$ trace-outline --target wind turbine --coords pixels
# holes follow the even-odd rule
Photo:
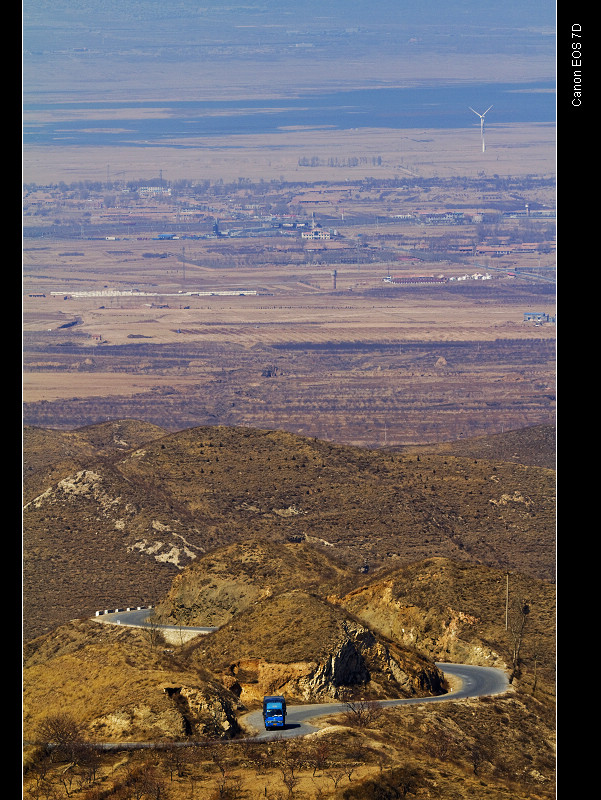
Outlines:
[[[492,104],[486,111],[481,114],[470,107],[468,108],[480,118],[481,134],[482,148],[482,152],[485,152],[484,128],[484,117],[492,107]]]

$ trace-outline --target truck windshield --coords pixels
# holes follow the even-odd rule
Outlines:
[[[268,711],[273,711],[281,714],[282,712],[282,708],[281,704],[269,703],[267,703],[267,707],[266,705]]]

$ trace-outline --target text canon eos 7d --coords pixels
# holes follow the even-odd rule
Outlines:
[[[571,64],[573,68],[573,80],[574,84],[573,91],[572,105],[576,107],[581,106],[581,91],[582,77],[580,68],[582,64],[581,59],[581,42],[576,40],[581,39],[581,25],[575,23],[572,27],[572,57]]]

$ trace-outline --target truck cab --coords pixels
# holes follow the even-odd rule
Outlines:
[[[284,696],[265,696],[263,699],[263,714],[265,729],[285,728],[286,708],[286,702]]]

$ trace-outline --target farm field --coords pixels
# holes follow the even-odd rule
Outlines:
[[[276,428],[371,447],[431,442],[551,422],[554,411],[555,325],[524,321],[524,313],[540,311],[554,319],[554,219],[504,215],[494,208],[504,192],[489,190],[476,179],[465,191],[465,217],[459,225],[444,219],[448,186],[375,186],[372,179],[345,189],[344,212],[339,205],[341,186],[324,181],[307,186],[278,181],[266,188],[238,181],[198,203],[193,221],[182,219],[181,208],[191,206],[190,197],[168,196],[160,203],[119,191],[93,193],[92,209],[82,214],[82,193],[67,188],[30,192],[26,200],[23,297],[25,419],[28,424],[69,428],[118,417],[141,418],[172,430],[202,423]],[[525,194],[531,204],[547,208],[553,194],[546,181],[534,182]],[[393,278],[431,276],[440,284],[393,284]],[[326,240],[302,239],[302,229],[332,232]],[[506,250],[490,258],[484,247],[511,240]],[[474,212],[486,193],[488,208]]]
[[[349,131],[313,130],[280,131],[276,134],[240,134],[227,137],[215,136],[141,147],[98,146],[78,147],[62,144],[54,148],[28,145],[23,167],[23,181],[42,185],[83,180],[106,181],[108,164],[111,175],[128,180],[143,176],[158,175],[159,169],[168,180],[197,179],[232,181],[241,177],[251,181],[281,179],[288,181],[326,180],[335,182],[371,176],[387,178],[438,177],[492,175],[554,175],[556,156],[556,132],[554,124],[536,123],[521,125],[491,123],[487,129],[487,152],[482,154],[479,147],[479,131],[472,128],[440,130],[434,129],[412,129],[400,130],[363,128]],[[329,160],[342,157],[356,158],[358,163],[350,170],[328,165]],[[315,156],[320,162],[318,167],[302,166],[303,158],[310,162]],[[372,157],[382,159],[374,170]]]
[[[25,424],[67,429],[117,418],[136,418],[174,430],[197,425],[225,425],[273,428],[369,447],[396,447],[499,432],[554,421],[555,324],[524,321],[524,314],[537,311],[555,319],[555,125],[547,122],[512,124],[490,119],[484,154],[468,108],[465,129],[360,127],[342,130],[298,126],[271,132],[139,140],[133,135],[129,145],[70,145],[68,137],[42,146],[27,142],[24,159],[23,392]],[[45,110],[27,108],[25,121],[34,125],[80,123],[82,130],[111,123],[116,107],[83,110],[58,83]],[[136,94],[143,73],[130,72],[129,95],[158,103],[119,110],[124,122],[139,115],[146,125],[170,113],[161,102],[162,83]],[[229,98],[273,97],[274,85],[241,69],[229,89]],[[360,77],[355,63],[343,82],[340,62],[333,61],[331,79],[346,91],[369,84],[370,59],[364,60]],[[225,77],[210,68],[202,78],[203,96],[217,98]],[[282,105],[298,76],[283,62],[280,81]],[[517,61],[497,60],[499,80],[516,81]],[[393,278],[435,278],[440,284],[397,285]],[[177,99],[193,99],[188,78],[181,77]],[[322,60],[303,73],[308,86]],[[78,90],[77,100],[90,103],[90,92]],[[537,65],[531,79],[546,78]],[[328,88],[320,69],[319,92]],[[441,71],[445,61],[427,62]]]

